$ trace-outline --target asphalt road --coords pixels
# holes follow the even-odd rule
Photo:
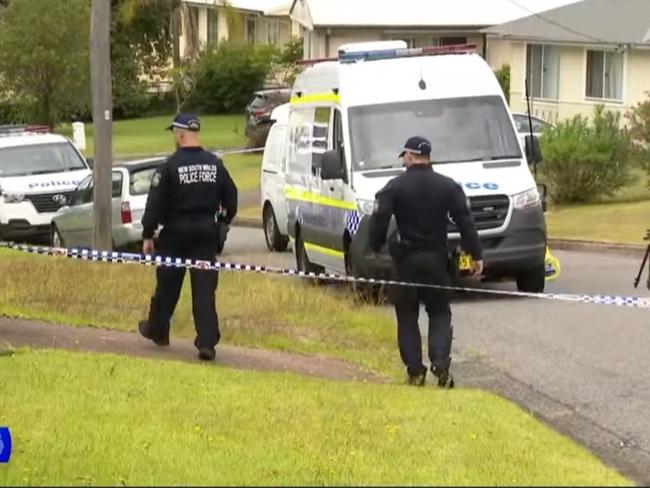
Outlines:
[[[621,439],[621,444],[646,457],[650,449],[650,310],[611,306],[516,298],[494,298],[483,296],[463,296],[456,299],[453,304],[455,341],[453,353],[459,364],[467,357],[480,357],[489,368],[505,372],[507,376],[560,405],[573,414],[578,414],[595,428]],[[562,272],[559,278],[547,286],[548,292],[649,296],[644,277],[640,288],[634,289],[632,284],[640,263],[640,258],[601,253],[555,251],[554,255],[561,261]],[[292,253],[272,254],[266,252],[262,230],[238,228],[231,231],[223,259],[293,268],[294,262]],[[506,283],[492,286],[499,289],[516,290],[514,284]],[[422,313],[422,330],[426,328],[426,319]]]

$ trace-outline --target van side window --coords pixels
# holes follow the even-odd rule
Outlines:
[[[288,130],[289,132],[288,140],[289,144],[287,157],[289,162],[288,169],[290,173],[301,174],[309,174],[311,163],[311,136],[314,113],[314,108],[301,108],[292,110],[289,120]]]
[[[322,154],[328,150],[329,133],[331,116],[332,111],[331,107],[317,107],[315,111],[313,128],[312,131],[312,174],[316,175],[321,164]]]

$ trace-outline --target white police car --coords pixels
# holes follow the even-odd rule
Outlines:
[[[0,126],[0,240],[24,241],[49,237],[51,220],[56,211],[66,205],[70,196],[81,181],[92,173],[88,163],[69,139],[61,135],[49,133],[47,127],[37,126]]]

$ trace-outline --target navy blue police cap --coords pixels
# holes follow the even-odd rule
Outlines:
[[[166,130],[173,130],[174,128],[183,129],[196,132],[200,131],[200,122],[199,118],[195,114],[187,113],[183,113],[176,115],[171,125],[166,128]]]
[[[399,155],[400,158],[404,156],[406,152],[410,152],[416,154],[426,156],[430,156],[432,148],[431,143],[426,139],[422,137],[418,136],[414,136],[407,140],[402,151]]]

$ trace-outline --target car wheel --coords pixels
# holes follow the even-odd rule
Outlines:
[[[56,225],[53,225],[51,231],[51,243],[52,247],[57,248],[64,248],[65,244],[63,239]]]
[[[543,264],[521,272],[516,278],[517,287],[520,292],[531,293],[543,293],[545,288],[545,267]]]
[[[319,274],[324,272],[324,268],[320,266],[312,264],[309,260],[302,237],[298,236],[296,240],[296,264],[298,270],[304,273],[310,273]],[[313,285],[317,285],[320,281],[318,279],[314,279],[309,281],[311,281]]]
[[[285,252],[287,249],[289,240],[287,236],[283,236],[278,229],[277,221],[275,217],[273,209],[271,205],[267,205],[264,209],[263,214],[263,220],[264,230],[267,248],[271,252]]]
[[[386,301],[386,290],[384,286],[380,285],[375,285],[368,283],[350,282],[349,285],[350,290],[359,301],[363,303],[368,303],[377,305],[382,304]],[[355,265],[354,260],[346,253],[345,258],[346,274],[351,277],[363,277]]]

